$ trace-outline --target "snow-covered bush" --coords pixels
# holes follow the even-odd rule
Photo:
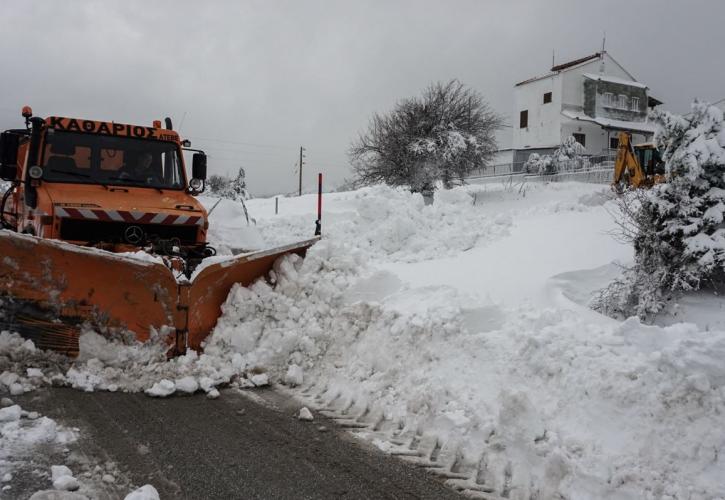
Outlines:
[[[249,199],[249,194],[246,185],[246,176],[244,168],[240,168],[235,178],[230,178],[220,175],[212,175],[207,179],[206,184],[210,194],[218,197],[225,198],[237,201],[243,201]]]
[[[543,175],[556,173],[556,169],[551,155],[540,155],[537,153],[531,153],[524,165],[525,172],[532,174]]]
[[[703,287],[722,287],[725,283],[725,132],[722,109],[695,101],[690,115],[680,116],[665,112],[656,112],[653,117],[660,126],[655,138],[658,148],[663,154],[668,182],[657,186],[647,192],[627,193],[620,201],[623,235],[633,242],[635,250],[635,266],[620,280],[608,288],[598,300],[597,306],[606,312],[635,313],[644,317],[661,309],[665,300],[674,293],[699,289]]]
[[[524,165],[524,171],[528,173],[540,175],[549,175],[557,173],[563,170],[568,170],[575,169],[581,166],[582,156],[586,151],[584,147],[571,136],[568,136],[558,149],[551,155],[540,155],[537,153],[532,153]]]

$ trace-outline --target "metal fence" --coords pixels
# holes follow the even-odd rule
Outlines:
[[[616,151],[596,155],[581,156],[574,159],[557,161],[545,172],[526,171],[525,162],[510,163],[486,166],[475,170],[467,177],[466,181],[477,183],[489,181],[505,180],[510,177],[526,177],[526,180],[546,180],[555,182],[568,180],[584,182],[601,183],[608,183],[612,181]]]

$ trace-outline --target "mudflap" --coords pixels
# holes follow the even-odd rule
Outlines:
[[[33,341],[37,347],[59,351],[75,357],[78,352],[78,339],[84,324],[103,334],[131,330],[139,341],[149,340],[152,329],[161,330],[162,326],[176,324],[178,320],[177,299],[177,284],[171,272],[162,264],[134,259],[54,240],[49,240],[2,230],[0,234],[0,328],[17,332]],[[169,344],[177,344],[177,338],[169,338]]]
[[[275,261],[283,255],[293,253],[304,257],[308,248],[318,241],[319,236],[312,239],[267,250],[238,255],[234,258],[218,263],[210,265],[201,270],[187,287],[180,289],[180,299],[189,305],[188,324],[188,347],[197,350],[201,348],[203,342],[213,329],[221,313],[221,306],[225,301],[233,285],[238,283],[246,287],[259,278],[267,275],[272,268]]]

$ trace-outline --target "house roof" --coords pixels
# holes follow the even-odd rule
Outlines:
[[[513,86],[518,86],[532,82],[541,79],[556,75],[559,72],[590,61],[598,58],[602,56],[605,52],[598,52],[589,56],[581,58],[557,65],[552,67],[549,73],[531,78],[517,83]]]
[[[564,63],[557,65],[553,66],[550,71],[555,72],[561,71],[580,64],[599,58],[603,55],[603,52],[597,52],[593,54],[582,58],[581,58]]]
[[[605,55],[627,75],[634,81],[637,79],[628,71],[606,51],[601,51],[588,56],[557,65],[555,65],[551,68],[550,72],[544,75],[533,77],[515,84],[515,87],[522,85],[545,78],[554,76],[562,72],[583,64],[588,63],[599,58],[603,58]]]
[[[591,117],[583,113],[569,110],[563,110],[562,115],[575,120],[585,121],[597,124],[606,129],[633,131],[651,134],[655,132],[656,125],[651,122],[642,122],[618,120],[600,117]]]

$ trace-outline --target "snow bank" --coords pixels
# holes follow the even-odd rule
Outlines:
[[[454,254],[469,249],[486,240],[495,239],[506,233],[511,222],[508,218],[482,217],[480,209],[474,205],[474,197],[464,189],[437,192],[433,205],[425,205],[422,196],[403,189],[384,186],[376,186],[348,193],[344,201],[344,212],[327,213],[323,207],[323,234],[332,240],[348,242],[371,257],[388,259],[395,261],[410,262]],[[283,244],[298,239],[308,239],[314,230],[315,215],[298,215],[275,219],[269,218],[260,223],[260,228],[266,241],[272,244]],[[250,201],[250,210],[254,211],[256,205]]]

